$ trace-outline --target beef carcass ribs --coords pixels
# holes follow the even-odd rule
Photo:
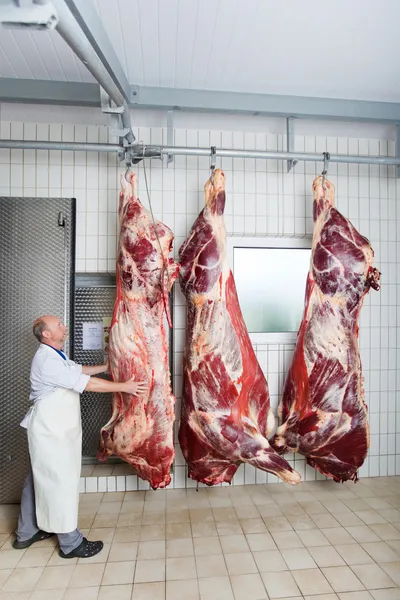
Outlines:
[[[149,386],[148,394],[136,397],[125,393],[113,393],[111,419],[101,430],[98,458],[104,461],[108,455],[115,454],[134,467],[140,477],[148,481],[153,488],[162,488],[170,483],[170,470],[174,455],[173,437],[174,407],[175,399],[172,394],[170,383],[167,330],[165,323],[165,312],[170,323],[168,299],[168,291],[178,275],[178,266],[168,256],[172,248],[173,234],[169,228],[157,220],[154,225],[150,212],[144,208],[135,193],[135,174],[130,174],[128,182],[122,175],[119,211],[120,227],[119,250],[117,262],[117,291],[109,338],[109,365],[113,381],[125,381],[134,376],[137,381],[146,381]]]
[[[230,481],[241,463],[246,462],[274,474],[288,483],[297,484],[301,477],[270,447],[267,437],[274,425],[274,417],[270,407],[268,386],[253,349],[240,308],[233,277],[226,257],[226,234],[223,216],[225,201],[225,176],[221,170],[216,170],[212,181],[205,184],[205,207],[199,215],[179,252],[181,266],[180,284],[187,301],[187,330],[184,363],[184,382],[179,441],[189,468],[189,476],[195,480],[211,485]]]
[[[357,472],[365,459],[369,445],[369,431],[358,345],[358,319],[364,297],[371,287],[378,291],[380,274],[373,266],[373,251],[368,240],[360,235],[349,221],[334,206],[334,185],[318,176],[313,182],[314,200],[314,230],[311,262],[306,287],[304,313],[291,366],[286,379],[282,400],[279,407],[279,416],[282,422],[272,442],[274,448],[281,453],[298,452],[305,456],[309,464],[336,481],[357,480]]]

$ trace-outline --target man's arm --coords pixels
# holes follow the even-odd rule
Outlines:
[[[135,395],[140,395],[145,393],[148,389],[148,385],[144,382],[136,382],[133,378],[125,382],[114,382],[95,377],[91,377],[88,382],[85,388],[85,391],[92,392],[123,392]]]
[[[82,366],[82,373],[90,376],[95,375],[102,373],[107,372],[108,368],[108,364],[103,364],[105,365],[87,366]]]

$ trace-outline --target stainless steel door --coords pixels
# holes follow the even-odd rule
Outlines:
[[[56,314],[63,318],[73,332],[74,251],[75,243],[75,199],[0,197],[0,378],[0,503],[19,501],[21,486],[28,464],[26,432],[19,424],[29,407],[29,380],[30,364],[38,344],[32,334],[32,321],[41,314]],[[73,340],[68,346],[73,350]]]

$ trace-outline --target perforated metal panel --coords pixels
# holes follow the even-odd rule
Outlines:
[[[15,502],[19,500],[22,482],[28,466],[26,431],[20,427],[20,422],[29,407],[29,377],[31,360],[37,348],[37,343],[32,334],[32,324],[35,318],[42,314],[53,314],[61,316],[72,332],[73,278],[75,227],[75,200],[55,198],[22,198],[0,197],[0,321],[1,325],[0,346],[0,502]]]
[[[97,287],[77,287],[75,294],[75,347],[74,360],[80,364],[91,365],[103,364],[104,359],[103,352],[83,350],[82,345],[83,322],[101,322],[104,317],[112,317],[115,295],[115,286],[101,287],[95,282]],[[83,439],[83,457],[95,457],[98,448],[100,428],[107,423],[111,415],[111,394],[105,394],[84,392],[81,397],[81,404]]]

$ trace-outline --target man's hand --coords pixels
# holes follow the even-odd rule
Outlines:
[[[128,393],[137,396],[144,395],[148,390],[148,384],[145,382],[137,382],[135,381],[135,377],[133,377],[127,381],[122,385],[124,385],[126,389],[122,390],[126,393]]]

